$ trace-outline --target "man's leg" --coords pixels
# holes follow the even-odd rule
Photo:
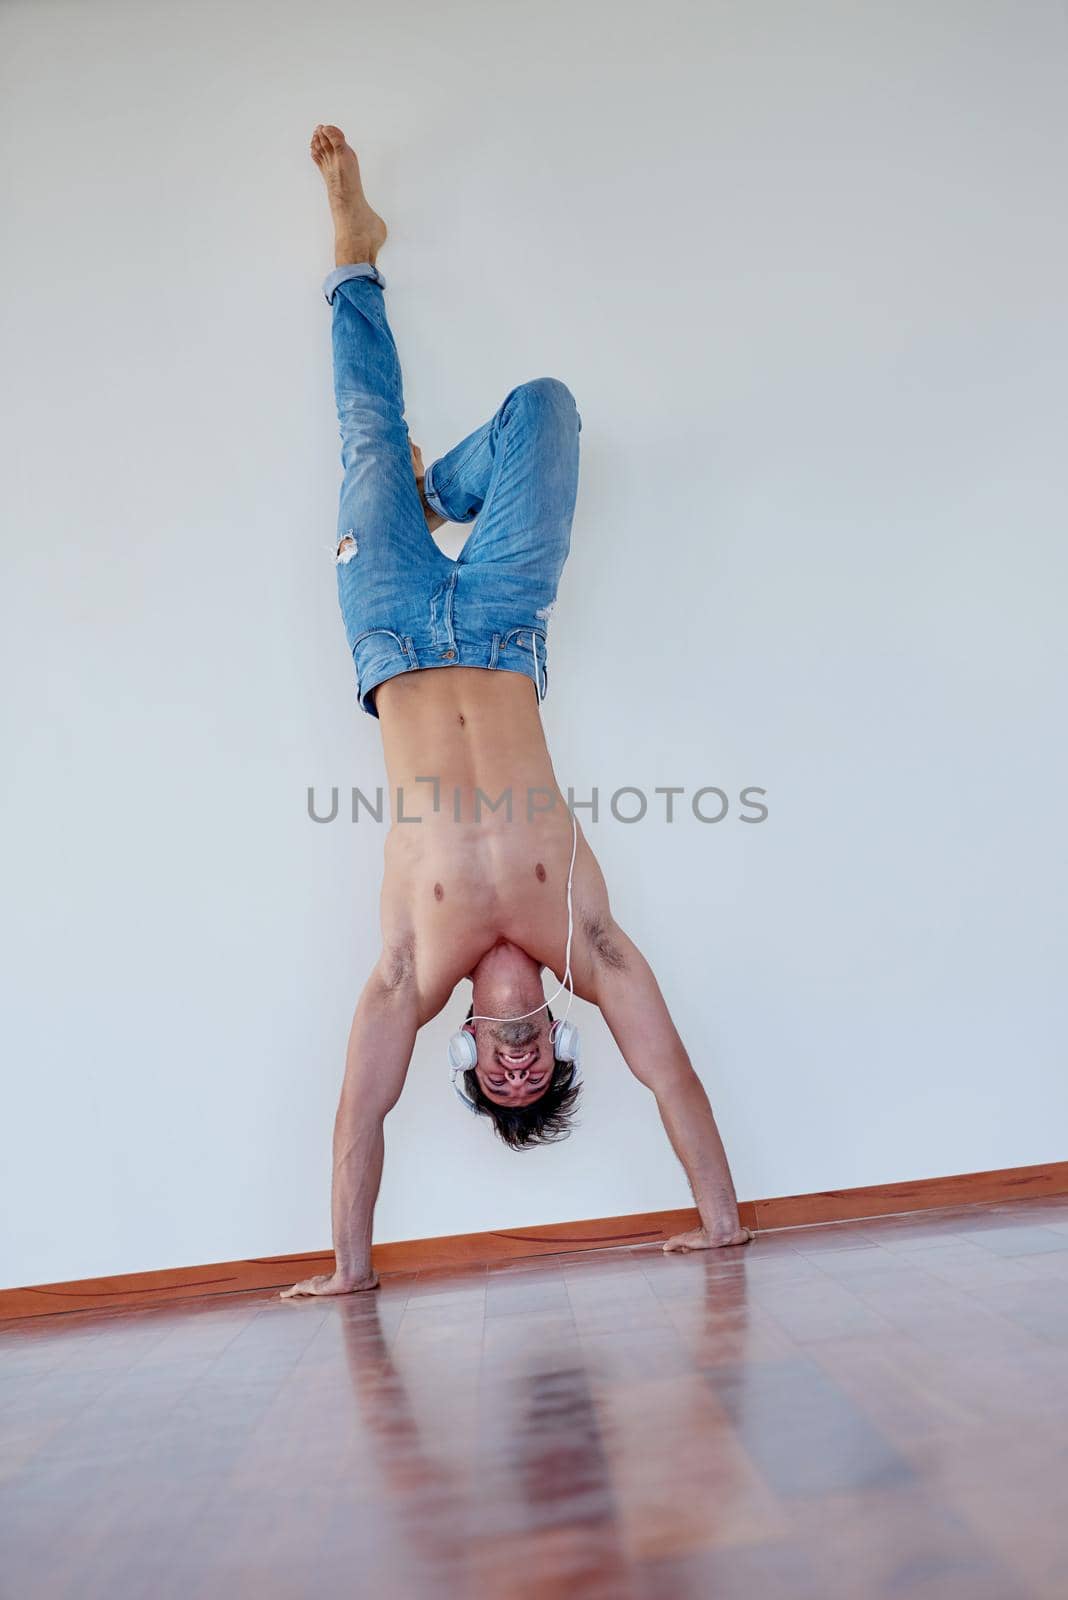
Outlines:
[[[554,589],[569,548],[578,479],[580,417],[569,389],[557,379],[539,378],[513,389],[493,417],[427,469],[423,488],[428,507],[451,522],[469,522],[478,517],[478,525],[461,551],[459,562],[496,561],[545,574],[547,556],[554,571]]]
[[[339,508],[337,555],[340,580],[345,567],[355,562],[361,585],[385,586],[402,572],[412,556],[426,557],[427,529],[416,483],[406,422],[400,362],[385,311],[382,280],[375,263],[387,230],[364,196],[357,157],[338,128],[329,125],[316,128],[310,151],[324,178],[334,220],[336,269],[327,279],[323,289],[333,309],[332,335],[335,393],[342,443],[343,482]]]

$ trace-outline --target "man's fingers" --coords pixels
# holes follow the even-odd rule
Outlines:
[[[309,1279],[297,1283],[281,1292],[280,1298],[294,1298],[306,1296],[315,1296],[318,1292],[318,1279]]]
[[[317,1297],[339,1296],[379,1288],[379,1279],[377,1273],[371,1273],[367,1279],[361,1282],[350,1283],[346,1280],[339,1281],[334,1275],[324,1275],[300,1282],[281,1292],[280,1298]]]

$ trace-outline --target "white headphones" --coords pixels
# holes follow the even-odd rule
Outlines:
[[[555,1060],[572,1063],[571,1085],[576,1086],[582,1081],[579,1063],[579,1033],[576,1025],[566,1019],[575,995],[570,962],[573,931],[572,885],[577,848],[577,821],[572,813],[573,842],[568,875],[566,897],[568,923],[563,980],[549,1001],[518,1017],[504,1018],[477,1014],[468,1019],[468,1023],[480,1020],[500,1022],[522,1020],[548,1008],[566,988],[569,992],[564,1017],[552,1021],[550,1033]],[[467,1093],[463,1085],[463,1074],[475,1067],[477,1060],[477,1046],[473,1029],[466,1026],[451,1037],[448,1047],[448,1057],[452,1086],[457,1095],[472,1112],[478,1113],[481,1109]]]

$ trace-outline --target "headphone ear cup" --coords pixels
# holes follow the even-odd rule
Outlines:
[[[555,1058],[562,1061],[577,1063],[579,1058],[579,1034],[577,1026],[564,1019],[553,1024],[553,1045]]]
[[[472,1033],[462,1029],[451,1037],[448,1047],[449,1064],[451,1069],[465,1071],[475,1067],[477,1060],[477,1043]]]

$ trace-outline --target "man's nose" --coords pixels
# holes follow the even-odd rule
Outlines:
[[[524,1081],[530,1070],[529,1066],[515,1067],[506,1066],[505,1070],[507,1078],[511,1081],[516,1081],[520,1082]]]

